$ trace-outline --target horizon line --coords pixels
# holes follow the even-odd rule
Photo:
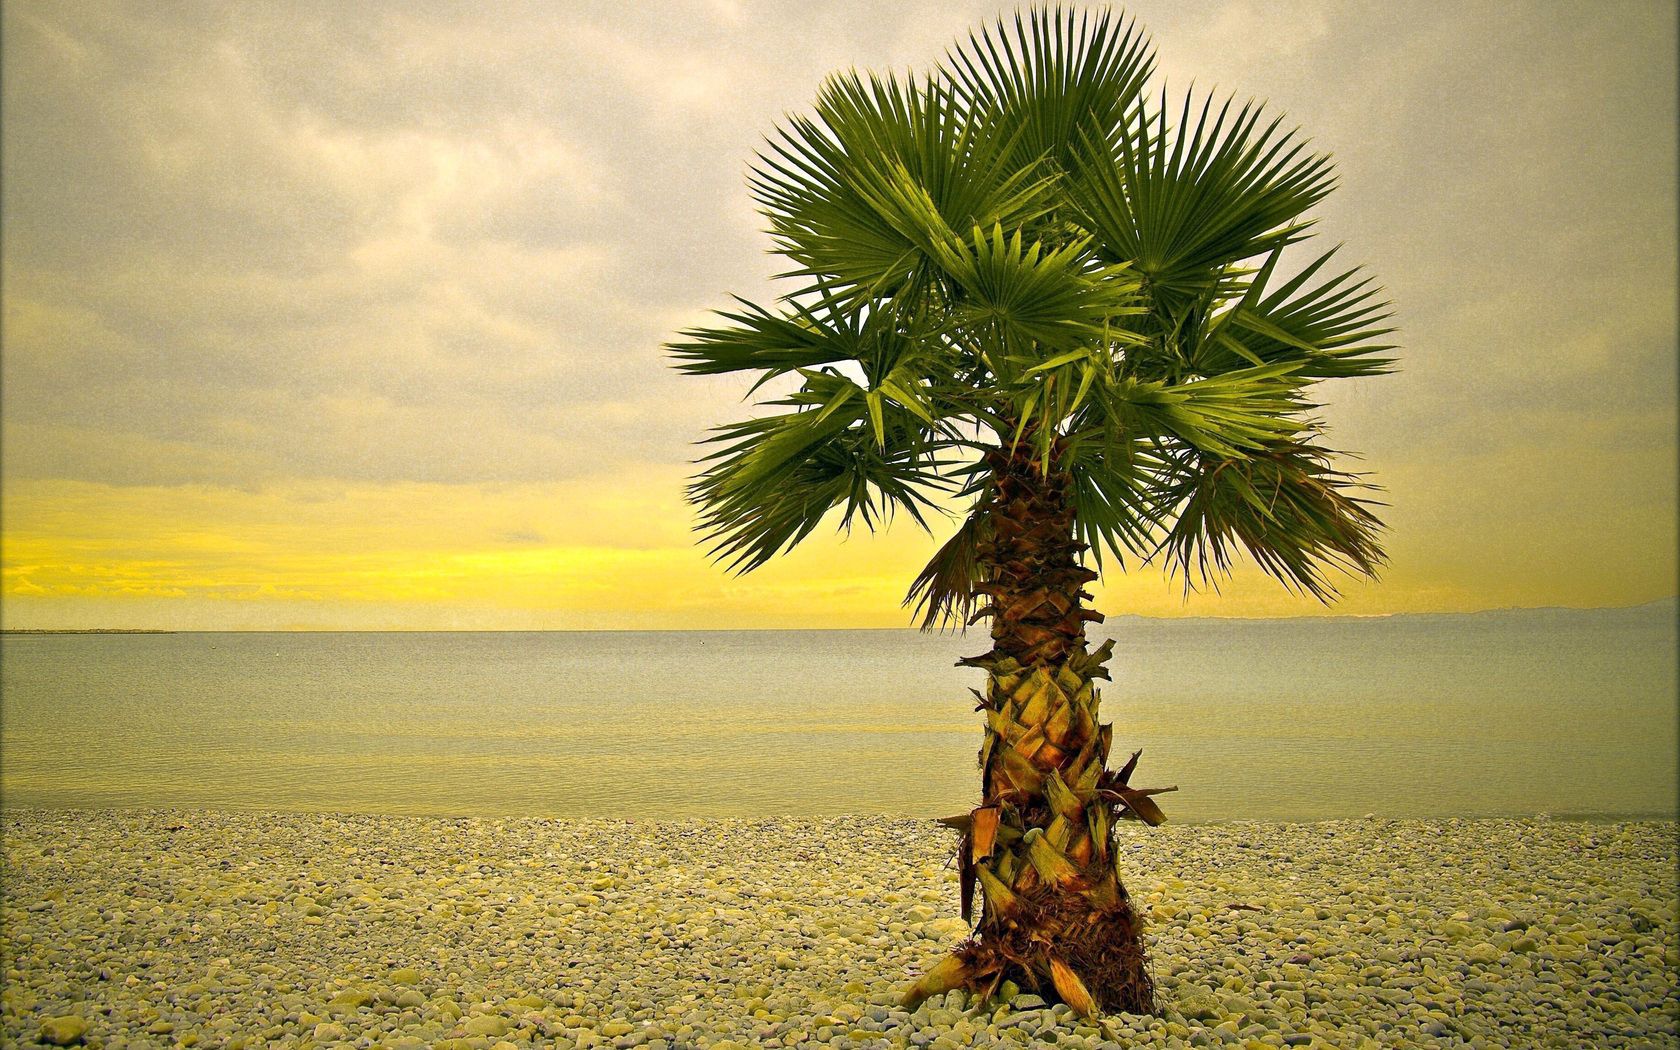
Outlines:
[[[594,628],[557,627],[541,628],[375,627],[109,627],[87,628],[65,627],[0,627],[0,635],[54,634],[225,634],[322,633],[462,634],[545,633],[589,634],[628,633],[700,633],[909,631],[918,633],[964,635],[968,629],[941,629],[925,631],[911,624],[897,627],[736,627]],[[1579,606],[1557,605],[1492,607],[1470,610],[1407,611],[1383,613],[1335,613],[1258,616],[1229,615],[1153,616],[1136,613],[1117,613],[1106,616],[1105,623],[1125,618],[1164,622],[1204,620],[1255,622],[1298,620],[1376,620],[1428,616],[1475,616],[1504,613],[1576,612],[1605,612],[1626,611],[1673,602],[1680,603],[1680,593],[1624,605],[1602,606]]]

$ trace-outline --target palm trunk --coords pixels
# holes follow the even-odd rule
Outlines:
[[[1154,824],[1160,813],[1146,797],[1125,785],[1132,764],[1119,774],[1106,771],[1112,727],[1099,723],[1096,678],[1106,678],[1112,641],[1091,652],[1085,642],[1084,625],[1103,618],[1083,605],[1091,597],[1082,587],[1098,575],[1081,565],[1066,473],[1045,473],[1025,441],[1013,454],[999,450],[990,456],[993,479],[990,538],[979,547],[992,625],[992,650],[963,663],[987,669],[989,679],[981,708],[987,716],[981,759],[983,802],[968,818],[955,820],[965,831],[960,851],[965,919],[976,881],[983,901],[975,938],[919,982],[908,999],[963,985],[988,995],[1005,979],[1090,1015],[1098,1011],[1153,1012],[1154,1001],[1141,935],[1141,924],[1118,875],[1111,831],[1120,799]]]

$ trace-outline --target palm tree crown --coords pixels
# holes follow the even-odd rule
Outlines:
[[[1332,466],[1308,390],[1316,380],[1385,373],[1387,305],[1367,278],[1331,266],[1334,248],[1284,267],[1282,253],[1310,235],[1308,212],[1335,184],[1329,160],[1253,102],[1146,94],[1154,56],[1136,27],[1112,15],[1037,10],[962,41],[928,76],[833,75],[822,87],[813,115],[791,117],[759,156],[749,179],[792,286],[771,308],[748,303],[669,345],[679,368],[695,375],[749,371],[786,392],[763,403],[764,413],[716,429],[690,492],[718,556],[739,572],[754,568],[808,536],[831,511],[872,528],[900,510],[926,527],[928,512],[963,500],[965,520],[911,587],[927,626],[973,614],[984,577],[979,558],[996,489],[995,453],[1026,454],[1067,481],[1074,535],[1097,562],[1160,559],[1192,585],[1219,582],[1240,549],[1286,585],[1328,601],[1335,593],[1329,569],[1371,574],[1380,562],[1378,523],[1359,477]]]

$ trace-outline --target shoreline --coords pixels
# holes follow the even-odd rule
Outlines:
[[[901,813],[794,813],[669,816],[578,816],[561,814],[413,811],[331,808],[289,808],[284,806],[96,805],[10,804],[0,795],[0,821],[10,817],[78,816],[87,818],[201,814],[214,817],[245,817],[271,815],[289,818],[383,819],[449,822],[468,821],[528,821],[546,824],[601,823],[642,825],[758,823],[768,821],[872,820],[893,823],[937,823],[939,816]],[[1172,818],[1168,823],[1175,827],[1238,827],[1252,825],[1312,828],[1324,825],[1379,823],[1400,824],[1422,823],[1529,822],[1542,825],[1674,824],[1680,830],[1680,813],[1563,813],[1499,813],[1461,814],[1427,817],[1368,814],[1309,818],[1250,817]]]
[[[5,1042],[31,1046],[58,1017],[89,1046],[326,1046],[500,1050],[522,1047],[895,1047],[1018,1046],[1052,1040],[1073,1050],[1131,1046],[1303,1045],[1324,1047],[1485,1045],[1642,1046],[1672,1042],[1680,930],[1675,897],[1676,825],[1672,820],[1589,822],[1466,818],[1123,826],[1117,832],[1129,889],[1145,915],[1162,1014],[1091,1025],[1027,998],[981,1010],[953,995],[906,1014],[894,994],[961,937],[949,832],[925,820],[872,817],[652,820],[389,816],[218,810],[7,810],[0,812],[6,876],[0,895],[0,953],[8,974],[0,1026]]]

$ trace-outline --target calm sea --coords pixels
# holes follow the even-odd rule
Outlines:
[[[168,806],[441,814],[635,817],[871,813],[941,815],[965,810],[976,796],[979,720],[967,691],[981,676],[952,662],[986,648],[983,634],[922,636],[908,631],[767,632],[206,634],[6,636],[0,644],[0,799],[9,807]],[[1119,640],[1103,710],[1116,727],[1116,760],[1142,746],[1137,783],[1181,788],[1160,801],[1180,820],[1532,814],[1674,816],[1676,807],[1676,615],[1673,601],[1632,609],[1256,621],[1115,619],[1103,629]]]

